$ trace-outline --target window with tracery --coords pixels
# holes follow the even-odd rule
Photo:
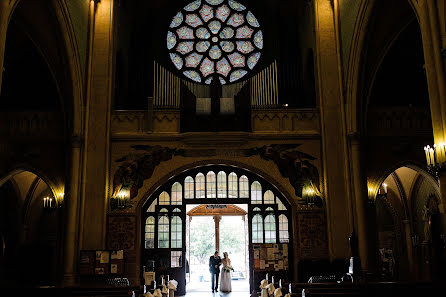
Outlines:
[[[207,198],[215,198],[216,196],[216,176],[214,172],[212,171],[211,171],[207,173],[206,178],[206,192]]]
[[[233,172],[231,172],[228,177],[228,197],[231,198],[237,198],[238,196],[238,186],[237,188],[238,180],[237,175]]]
[[[146,249],[167,248],[177,249],[182,248],[184,237],[182,226],[184,222],[184,204],[193,204],[195,199],[215,198],[227,198],[245,199],[244,203],[251,204],[252,215],[249,219],[251,226],[252,243],[286,243],[290,241],[289,226],[289,214],[287,208],[279,196],[279,192],[263,181],[248,173],[229,171],[218,167],[207,170],[195,170],[180,176],[175,180],[163,187],[155,194],[157,198],[150,203],[147,209],[147,215],[145,219],[145,238],[144,245]]]
[[[239,182],[240,190],[240,198],[249,198],[249,182],[248,178],[244,175],[243,174],[240,178]]]
[[[264,41],[258,20],[248,8],[237,1],[227,0],[196,0],[187,5],[172,18],[167,35],[167,46],[171,60],[176,68],[185,76],[195,82],[209,84],[216,78],[220,84],[234,83],[246,75],[253,69],[260,59]]]
[[[168,216],[161,216],[158,221],[158,248],[169,248],[169,221]]]
[[[263,219],[261,215],[259,214],[258,214],[254,216],[252,220],[252,243],[263,243]]]
[[[171,248],[182,248],[182,221],[180,217],[178,216],[173,216],[171,222]]]
[[[264,227],[265,229],[265,243],[276,243],[276,221],[274,215],[268,215],[267,217],[266,215]]]
[[[220,171],[217,175],[217,192],[218,198],[226,198],[227,196],[227,187],[226,174],[224,171]]]
[[[202,173],[198,173],[196,176],[196,198],[205,198],[205,178],[203,174]]]
[[[170,197],[168,193],[166,192],[162,192],[159,197],[159,205],[170,205]]]
[[[145,245],[146,249],[155,247],[155,218],[152,216],[151,216],[146,219],[145,234]]]
[[[286,216],[282,214],[282,215],[279,216],[279,242],[282,243],[288,243],[289,241],[289,240],[288,220]]]
[[[264,197],[264,204],[274,204],[275,200],[274,202],[274,195],[272,191],[269,190],[265,192]]]
[[[194,197],[194,181],[192,177],[191,176],[187,176],[189,177],[186,177],[184,185],[185,187],[185,199],[193,199]]]
[[[254,204],[261,204],[262,202],[262,188],[260,183],[256,181],[254,181],[251,186],[251,203]]]
[[[172,192],[171,190],[172,198],[172,205],[181,205],[182,203],[182,187],[180,183],[177,182],[172,185]]]

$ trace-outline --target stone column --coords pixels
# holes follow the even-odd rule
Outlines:
[[[446,71],[445,67],[446,49],[446,29],[445,0],[411,0],[414,7],[417,13],[422,35],[423,46],[428,87],[434,139],[434,143],[439,143],[446,142]],[[439,206],[440,210],[444,215],[444,210],[446,203],[446,173],[440,172],[440,181],[441,203]],[[443,214],[443,227],[446,231],[446,219]]]
[[[367,194],[367,185],[361,165],[361,148],[359,135],[350,135],[351,168],[353,185],[355,228],[358,238],[359,253],[362,271],[365,275],[369,269],[368,264],[371,257],[369,250],[369,243],[367,231],[367,218],[366,205],[368,197]]]
[[[315,19],[316,53],[318,80],[318,90],[321,119],[322,153],[322,161],[324,181],[323,195],[326,201],[329,249],[330,259],[341,258],[346,259],[350,257],[348,239],[352,231],[352,216],[349,175],[348,154],[344,108],[342,94],[342,81],[340,67],[339,31],[335,9],[338,1],[322,0],[315,0]]]
[[[63,286],[71,286],[75,284],[77,280],[78,246],[79,210],[79,204],[81,164],[81,139],[78,135],[72,138],[71,157],[71,166],[70,179],[67,189],[68,191],[64,197],[65,219],[66,217],[64,240],[64,273]]]
[[[81,226],[80,249],[104,249],[106,244],[106,213],[108,202],[110,147],[110,128],[111,102],[113,79],[113,73],[112,69],[113,63],[113,0],[90,1],[90,39],[87,72],[87,83],[85,125],[85,143],[83,159],[84,164],[83,179]]]
[[[405,237],[407,252],[409,268],[411,274],[414,279],[415,279],[414,274],[413,276],[414,270],[414,261],[413,248],[411,236],[411,232],[410,221],[406,219],[402,221],[404,225],[405,233],[406,236]]]

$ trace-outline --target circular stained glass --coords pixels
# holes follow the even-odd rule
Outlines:
[[[245,6],[237,1],[227,0],[196,0],[187,5],[172,18],[167,35],[167,46],[172,63],[186,77],[196,82],[210,84],[214,78],[222,84],[236,82],[253,69],[260,59],[263,46],[263,34],[260,29],[260,25],[254,14]]]

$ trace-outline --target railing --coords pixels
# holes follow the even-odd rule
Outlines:
[[[280,109],[256,109],[251,111],[252,133],[293,133],[297,135],[310,136],[317,136],[320,132],[320,117],[317,109],[291,109],[284,108]],[[153,133],[180,133],[180,109],[154,109],[151,122],[149,123],[148,116],[148,112],[139,110],[135,111],[128,110],[122,111],[114,111],[112,115],[112,134],[117,135]]]

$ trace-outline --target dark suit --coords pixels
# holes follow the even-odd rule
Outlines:
[[[220,266],[222,262],[220,257],[215,258],[214,256],[211,256],[209,260],[209,269],[211,273],[211,280],[212,290],[217,290],[218,288],[218,283],[220,270]],[[215,283],[215,287],[214,284],[214,277],[216,282]]]

